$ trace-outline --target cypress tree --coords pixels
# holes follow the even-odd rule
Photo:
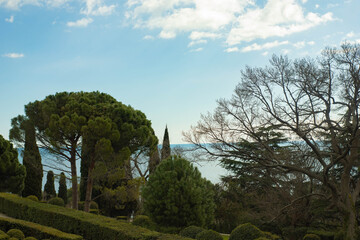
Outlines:
[[[25,180],[25,187],[22,193],[24,197],[31,195],[34,195],[41,199],[42,191],[42,186],[43,170],[41,160],[41,158],[38,147],[36,143],[35,132],[35,126],[30,122],[32,121],[28,120],[24,122],[25,136],[25,145],[23,159],[23,164],[26,168],[27,174]]]
[[[51,171],[50,170],[47,174],[47,181],[44,187],[44,196],[45,200],[49,200],[51,198],[56,197],[56,195],[54,183],[54,173]]]
[[[149,174],[152,174],[157,166],[160,162],[160,158],[159,151],[157,147],[156,145],[156,147],[152,153],[151,153],[149,161]]]
[[[24,166],[19,163],[18,158],[18,153],[16,149],[12,145],[9,141],[5,140],[0,134],[0,192],[10,192],[18,194],[23,190],[24,186],[24,181],[26,174],[26,170]]]
[[[58,197],[63,199],[65,204],[67,204],[67,191],[66,178],[64,173],[62,172],[61,171],[59,183]]]
[[[166,126],[164,135],[162,147],[161,154],[161,160],[166,159],[169,157],[170,157],[171,153],[170,144],[169,135],[167,126]]]

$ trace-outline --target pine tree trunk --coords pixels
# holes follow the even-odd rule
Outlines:
[[[76,165],[76,161],[75,156],[72,156],[70,161],[71,165],[72,184],[72,208],[74,209],[78,209],[78,187],[77,178]]]
[[[86,191],[84,207],[84,211],[87,212],[89,212],[90,208],[90,204],[92,199],[91,199],[92,197],[93,181],[92,173],[94,168],[94,161],[92,161],[89,167],[88,172],[88,177],[86,183],[87,181]]]

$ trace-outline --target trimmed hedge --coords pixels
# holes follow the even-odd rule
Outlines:
[[[0,240],[5,240],[9,239],[9,237],[6,233],[1,230],[0,231]]]
[[[180,233],[179,233],[181,236],[195,239],[198,233],[202,232],[206,230],[202,228],[197,226],[190,226],[188,227],[187,227],[180,231]]]
[[[303,239],[304,240],[321,240],[321,239],[318,235],[314,234],[306,234]]]
[[[0,211],[11,217],[17,218],[56,228],[62,231],[77,234],[82,236],[88,240],[110,239],[114,240],[118,239],[127,240],[153,240],[162,239],[162,234],[157,232],[151,231],[147,229],[135,226],[125,222],[99,215],[96,215],[84,212],[48,204],[41,204],[12,194],[4,193],[0,193]],[[181,237],[180,237],[180,239],[186,239]]]
[[[204,231],[203,231],[197,234],[196,237],[197,240],[223,240],[223,237],[218,232],[211,230],[206,230]]]
[[[58,197],[53,197],[55,198],[51,198],[48,202],[50,204],[59,206],[64,207],[65,205],[64,201],[63,199]]]
[[[24,233],[21,230],[17,229],[11,229],[7,231],[7,235],[11,237],[14,237],[20,240],[23,240],[25,237]]]
[[[80,236],[72,234],[65,233],[53,228],[26,221],[17,219],[5,218],[0,217],[0,228],[6,231],[7,231],[14,228],[19,229],[23,232],[24,232],[26,236],[32,236],[39,239],[50,238],[56,240],[80,240],[84,239]]]
[[[233,230],[230,235],[229,240],[253,240],[261,237],[265,237],[265,234],[259,229],[255,226],[249,223],[245,223],[245,224],[240,225]]]
[[[156,229],[156,225],[148,216],[144,215],[137,215],[134,219],[132,223],[134,225],[146,228],[151,230],[155,230]]]

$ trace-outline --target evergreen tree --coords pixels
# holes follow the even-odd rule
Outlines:
[[[170,142],[169,137],[168,130],[167,126],[166,126],[164,135],[162,147],[161,154],[161,160],[166,159],[171,156]]]
[[[66,178],[64,173],[62,172],[61,171],[59,183],[58,197],[63,199],[65,204],[67,204],[67,191]]]
[[[41,160],[41,158],[37,144],[36,145],[35,130],[34,125],[30,121],[26,121],[25,132],[25,145],[23,159],[23,163],[26,168],[27,174],[25,180],[25,187],[22,193],[24,197],[31,195],[34,195],[41,199],[42,191],[42,186],[43,170]]]
[[[157,145],[150,156],[148,170],[149,168],[149,174],[152,174],[155,170],[155,169],[160,162],[160,158],[159,151],[157,147]]]
[[[12,144],[6,140],[0,135],[0,192],[4,192],[21,193],[24,187],[24,181],[26,174],[26,168],[19,163],[17,150],[13,148]]]
[[[53,171],[49,171],[47,174],[47,181],[44,187],[44,196],[45,200],[49,200],[51,198],[56,197],[56,195],[54,183],[54,175]]]
[[[203,226],[208,226],[212,223],[214,215],[214,197],[213,188],[210,182],[203,178],[198,170],[191,163],[184,159],[177,156],[172,156],[159,164],[155,171],[150,177],[143,190],[144,210],[154,221],[160,225],[164,226],[183,227],[192,225]]]

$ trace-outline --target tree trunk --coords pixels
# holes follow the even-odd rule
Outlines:
[[[356,210],[355,205],[352,200],[351,196],[350,194],[346,202],[347,210],[347,214],[346,218],[344,222],[345,226],[344,225],[345,231],[345,236],[344,240],[351,240],[356,239],[356,229],[358,225],[357,223],[356,216]]]
[[[88,177],[86,183],[87,181],[86,191],[84,207],[84,211],[89,213],[91,200],[92,196],[93,182],[92,172],[94,168],[94,163],[96,162],[92,161],[89,167],[88,172]]]
[[[71,166],[72,184],[72,208],[74,209],[78,209],[78,184],[77,179],[76,164],[76,160],[74,155],[70,160]]]

